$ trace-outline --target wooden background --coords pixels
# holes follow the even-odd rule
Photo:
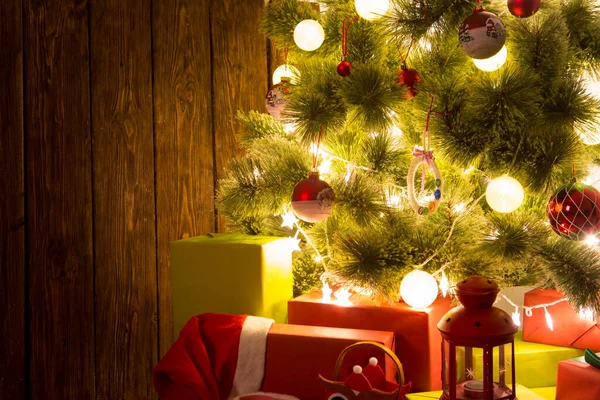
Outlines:
[[[267,41],[258,29],[265,0],[1,0],[0,5],[0,191],[0,399],[152,399],[151,370],[171,343],[172,318],[170,290],[169,241],[218,230],[214,199],[215,185],[229,159],[237,154],[234,117],[236,110],[264,109],[264,96],[268,88],[269,64]]]

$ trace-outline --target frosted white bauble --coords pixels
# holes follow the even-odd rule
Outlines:
[[[414,308],[423,309],[432,304],[438,296],[438,284],[431,274],[421,270],[413,270],[404,277],[401,283],[400,292],[402,299],[405,303]]]
[[[324,40],[324,30],[317,20],[307,19],[299,23],[294,30],[294,41],[299,48],[306,51],[313,51],[320,47]]]
[[[273,85],[281,82],[281,78],[288,78],[292,84],[295,84],[297,79],[301,75],[298,69],[292,65],[288,64],[283,64],[276,68],[272,76]]]
[[[485,59],[472,59],[476,67],[481,70],[487,72],[492,72],[497,70],[503,66],[507,59],[508,52],[506,46],[503,46],[501,50],[493,56],[489,58]]]
[[[491,181],[488,185],[486,191],[486,200],[492,209],[502,213],[506,213],[514,211],[520,207],[524,199],[524,191],[522,186],[516,179],[506,176],[502,176]]]
[[[358,15],[365,19],[370,20],[376,19],[381,17],[386,14],[389,8],[389,0],[355,0],[355,7]]]

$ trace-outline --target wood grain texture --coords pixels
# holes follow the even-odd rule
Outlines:
[[[211,4],[211,34],[213,54],[213,96],[216,170],[217,177],[222,178],[228,162],[231,158],[241,155],[236,136],[237,125],[235,117],[238,110],[250,110],[265,111],[265,96],[268,89],[267,72],[266,38],[259,30],[265,0],[248,0],[244,1],[228,0],[213,0]],[[225,231],[226,224],[219,217],[219,231]]]
[[[88,18],[85,0],[24,0],[25,104],[26,152],[27,229],[30,320],[30,390],[32,399],[94,399],[94,332],[91,159],[88,30]]]
[[[185,0],[153,0],[154,113],[156,153],[156,178],[158,281],[160,354],[163,355],[172,343],[173,335],[170,258],[169,243],[174,240],[203,234],[214,231],[214,194],[211,84],[209,11],[209,1]]]
[[[91,43],[92,115],[96,294],[96,365],[97,399],[147,399],[156,398],[151,381],[151,371],[158,359],[157,318],[157,289],[155,223],[154,156],[152,102],[151,15],[151,0],[103,0],[92,2],[90,7]]]
[[[0,341],[0,399],[24,399],[26,395],[26,379],[25,375],[26,355],[25,351],[27,338],[25,326],[25,272],[24,205],[24,159],[23,98],[22,31],[22,0],[5,0],[0,3],[0,48],[2,52],[0,59],[0,80],[3,86],[0,92],[0,174],[0,256],[0,329],[4,339]]]

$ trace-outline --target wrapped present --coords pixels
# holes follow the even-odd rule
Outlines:
[[[556,389],[556,400],[595,399],[600,399],[600,368],[590,365],[582,357],[576,359],[561,361],[558,366],[558,371]]]
[[[567,347],[563,347],[538,343],[526,342],[522,340],[521,331],[516,336],[514,341],[516,376],[517,382],[529,388],[548,387],[552,387],[556,385],[557,370],[559,362],[583,355],[583,350]],[[474,361],[474,373],[477,377],[482,376],[482,364]],[[498,348],[494,349],[494,359],[498,359]],[[495,373],[495,379],[498,380],[498,371],[496,368]]]
[[[322,399],[325,394],[325,387],[319,382],[319,375],[329,374],[334,370],[340,353],[349,346],[358,342],[369,341],[393,350],[394,346],[394,334],[391,332],[295,325],[275,324],[270,329],[267,339],[267,346],[265,372],[262,390],[266,392],[282,393],[295,396],[301,399]],[[392,360],[385,357],[385,351],[378,348],[365,348],[357,349],[348,355],[340,367],[341,376],[346,377],[351,373],[354,365],[366,365],[374,357],[387,380],[393,381],[395,377],[395,368]]]
[[[516,394],[519,400],[546,400],[546,398],[538,394],[524,386],[517,383]],[[442,395],[442,391],[437,391],[433,392],[415,393],[406,396],[406,400],[433,400],[431,399],[439,400],[441,395]],[[570,400],[575,400],[575,398],[571,398]]]
[[[175,338],[179,331],[192,316],[208,312],[231,314],[249,314],[273,319],[277,322],[287,322],[287,301],[292,298],[292,249],[288,238],[243,235],[239,234],[210,234],[171,242],[171,254],[173,317]]]
[[[581,349],[590,348],[600,351],[600,325],[595,322],[584,319],[566,301],[547,307],[553,322],[553,330],[548,326],[544,309],[540,308],[531,310],[531,316],[524,317],[523,326],[523,341],[543,343],[561,346],[567,346]],[[550,303],[564,298],[564,294],[558,291],[549,289],[535,289],[526,293],[524,304],[527,307]]]
[[[321,292],[312,292],[290,300],[288,304],[288,315],[289,323],[307,325],[390,331],[395,332],[395,352],[404,366],[406,380],[412,382],[413,390],[433,390],[441,388],[441,336],[436,326],[442,316],[451,308],[449,299],[439,298],[426,310],[415,310],[401,302],[390,304],[380,304],[364,296],[352,296],[348,305],[344,305],[334,301],[329,302],[323,301]]]

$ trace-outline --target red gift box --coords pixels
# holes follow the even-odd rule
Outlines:
[[[266,364],[262,391],[292,395],[304,400],[314,399],[323,400],[325,393],[325,388],[319,380],[319,374],[330,377],[333,372],[339,355],[346,347],[357,342],[370,341],[381,344],[392,350],[394,349],[394,334],[390,332],[294,325],[274,324],[269,331],[267,339]],[[388,380],[395,381],[396,370],[393,361],[386,357],[383,351],[367,347],[358,347],[348,354],[342,366],[342,377],[347,376],[354,365],[366,366],[371,357],[376,357]]]
[[[556,400],[595,399],[600,399],[600,369],[594,367],[581,360],[577,359],[575,360],[567,360],[559,362],[558,367],[556,393]]]
[[[531,316],[525,316],[523,322],[523,340],[527,341],[582,349],[590,348],[596,351],[600,350],[600,324],[580,318],[578,313],[566,301],[547,307],[553,321],[553,331],[549,328],[546,321],[544,308],[533,309]],[[564,294],[556,290],[548,289],[534,289],[524,294],[524,306],[529,307],[553,302],[565,298]]]
[[[436,325],[446,312],[451,308],[449,299],[439,298],[426,310],[416,310],[401,302],[389,304],[382,304],[376,303],[368,297],[355,295],[350,300],[352,304],[347,306],[339,305],[335,301],[329,302],[323,302],[321,292],[312,292],[288,301],[288,321],[293,324],[390,331],[395,333],[395,353],[403,364],[406,380],[412,382],[413,391],[428,391],[441,389],[441,336]]]

